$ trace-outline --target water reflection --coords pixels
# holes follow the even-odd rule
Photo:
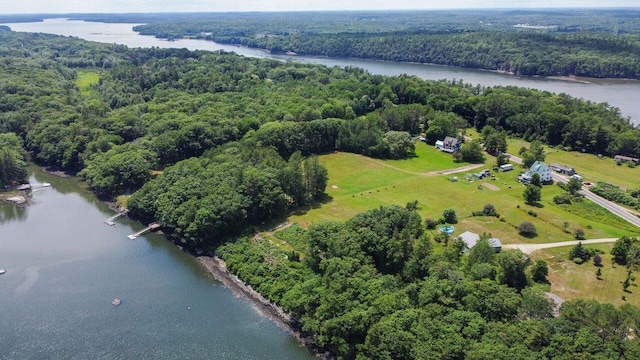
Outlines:
[[[0,224],[4,224],[13,221],[23,221],[27,218],[27,213],[26,209],[20,207],[15,205],[3,202],[0,202]]]

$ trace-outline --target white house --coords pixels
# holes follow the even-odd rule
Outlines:
[[[536,160],[527,172],[521,176],[521,180],[525,183],[529,183],[533,174],[537,173],[540,177],[541,182],[548,182],[552,181],[552,177],[551,168],[546,164]]]

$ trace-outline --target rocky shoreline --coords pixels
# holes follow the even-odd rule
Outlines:
[[[197,259],[209,272],[212,276],[224,286],[231,290],[235,297],[246,299],[251,302],[257,312],[266,317],[288,332],[292,336],[302,345],[309,348],[313,351],[314,343],[313,339],[305,336],[296,328],[292,325],[294,321],[291,315],[287,313],[281,308],[271,302],[235,275],[229,272],[226,267],[226,263],[220,258],[216,256],[211,257],[207,256],[198,256]],[[316,356],[322,359],[333,359],[328,353],[320,353],[315,352]]]

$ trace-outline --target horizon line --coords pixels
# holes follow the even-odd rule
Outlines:
[[[474,8],[470,7],[462,8],[412,8],[362,9],[343,9],[287,10],[244,10],[210,11],[206,10],[200,11],[151,11],[103,12],[50,12],[28,13],[0,13],[0,16],[14,16],[59,15],[122,15],[153,14],[218,14],[241,13],[302,13],[325,12],[365,12],[414,11],[427,12],[431,11],[435,12],[444,11],[511,11],[515,10],[526,11],[551,10],[587,10],[591,9],[606,10],[640,10],[640,6],[594,6],[568,7],[564,6],[562,7],[506,7],[484,8]]]

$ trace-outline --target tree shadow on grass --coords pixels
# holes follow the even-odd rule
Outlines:
[[[323,194],[320,198],[314,200],[310,203],[306,205],[297,208],[291,212],[291,214],[300,216],[306,214],[308,211],[321,208],[322,206],[333,201],[333,197],[327,194]]]
[[[321,207],[325,204],[330,202],[334,199],[330,195],[324,194],[321,198],[315,200],[309,204],[288,211],[280,216],[268,220],[254,227],[255,231],[262,232],[270,232],[280,230],[283,226],[288,225],[287,222],[288,218],[293,215],[304,215],[309,211],[313,209],[317,209]]]
[[[519,232],[519,236],[520,235],[528,239],[532,239],[537,237],[539,235],[536,233],[527,233]]]
[[[527,203],[527,205],[538,208],[544,208],[544,204],[536,202],[534,203]]]

